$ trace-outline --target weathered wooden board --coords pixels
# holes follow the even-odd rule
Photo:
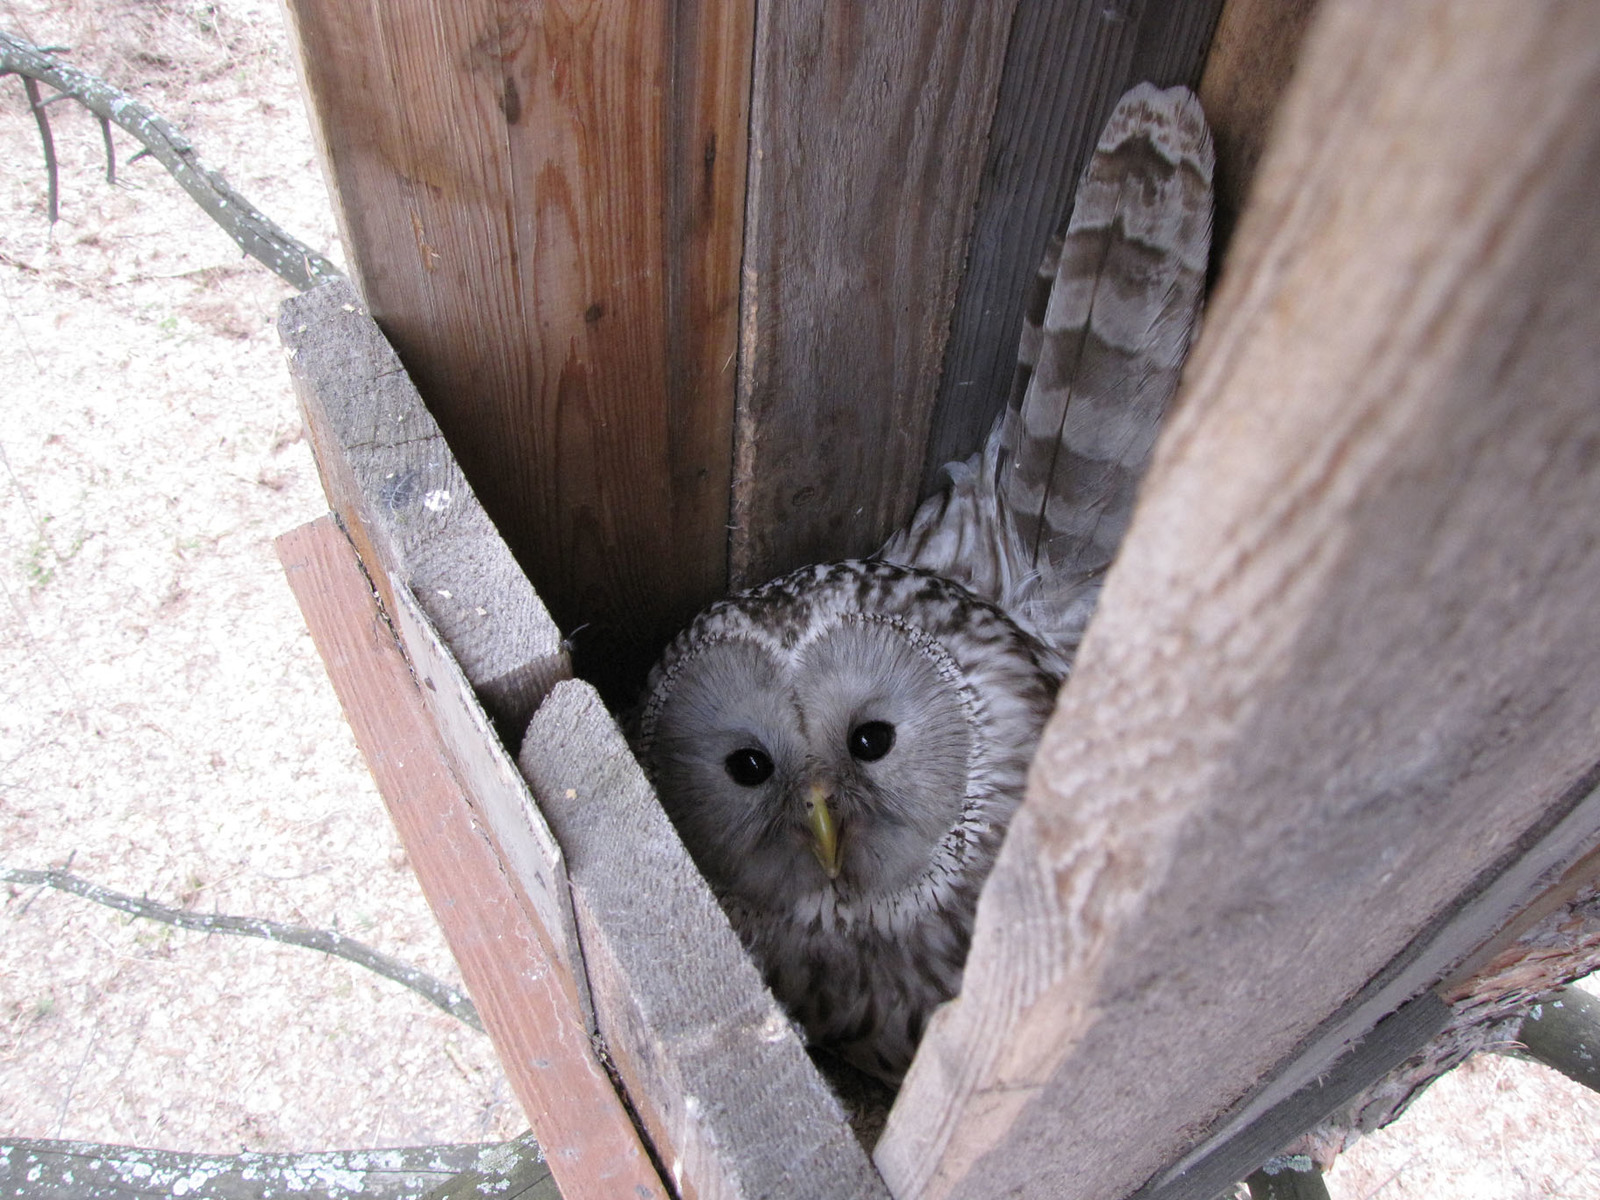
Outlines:
[[[376,6],[352,0],[289,0],[305,80],[352,267],[362,293],[415,379],[487,507],[564,628],[587,627],[580,639],[602,671],[648,654],[703,603],[726,590],[726,539],[752,14],[737,0],[665,5],[603,0],[576,6],[495,0],[396,0]]]
[[[732,586],[750,586],[799,565],[871,552],[908,517],[918,499],[927,434],[955,292],[960,276],[1015,0],[891,0],[801,1],[757,7],[731,553]]]
[[[1528,1000],[1581,974],[1594,953],[1570,943],[1572,973],[1566,976],[1544,948],[1515,941],[1526,919],[1551,915],[1595,876],[1594,848],[1600,841],[1600,767],[1592,766],[1547,812],[1548,828],[1537,828],[1484,870],[1448,917],[1426,928],[1381,971],[1302,1043],[1296,1053],[1221,1121],[1198,1144],[1140,1191],[1141,1200],[1208,1200],[1252,1170],[1449,1027],[1470,1019],[1469,1010],[1516,1002],[1506,994],[1520,989]],[[1465,975],[1474,962],[1491,971],[1488,979]],[[1566,867],[1568,876],[1541,893]]]
[[[1577,807],[1600,740],[1600,307],[1600,224],[1593,220],[1593,180],[1600,176],[1600,8],[1323,0],[1181,395],[1120,559],[1040,752],[1032,788],[983,897],[963,997],[936,1016],[875,1157],[896,1196],[1125,1195],[1161,1175],[1263,1085],[1293,1087],[1285,1066],[1316,1072],[1299,1053],[1351,996],[1390,984],[1456,915],[1482,940],[1538,892],[1537,880],[1469,907]]]
[[[395,587],[393,607],[386,609],[448,755],[454,772],[473,803],[476,816],[493,841],[501,867],[526,901],[534,929],[561,969],[561,983],[571,985],[574,1000],[592,1030],[594,1021],[563,858],[559,847],[517,767],[496,734],[456,662],[409,591]]]
[[[976,451],[1006,401],[1016,365],[1024,302],[1048,239],[1067,218],[1080,173],[1113,106],[1125,90],[1140,81],[1195,86],[1222,0],[1193,0],[1178,5],[1141,0],[1109,6],[1099,0],[1044,0],[1020,5],[1016,11],[987,148],[967,262],[951,320],[951,331],[925,453],[921,487],[924,494],[937,490],[943,465]]]
[[[589,1031],[561,965],[551,958],[476,818],[473,802],[452,770],[451,757],[352,545],[330,516],[280,537],[279,555],[360,747],[510,1080],[566,1198],[667,1195],[605,1070],[593,1053]]]
[[[1228,0],[1222,9],[1198,91],[1212,129],[1216,158],[1213,242],[1219,255],[1225,251],[1243,207],[1271,128],[1273,118],[1294,68],[1319,0]]]
[[[462,1172],[485,1169],[507,1157],[500,1144],[456,1145],[303,1153],[244,1152],[236,1156],[179,1152],[61,1140],[0,1139],[0,1195],[38,1200],[148,1200],[180,1194],[214,1200],[350,1200],[411,1200],[451,1181]],[[548,1200],[546,1196],[497,1194],[503,1200]]]
[[[558,630],[481,506],[395,353],[348,282],[339,281],[286,300],[279,315],[279,330],[329,503],[356,540],[364,561],[382,570],[374,581],[391,612],[394,607],[388,576],[408,583],[491,713],[518,736],[546,690],[572,673]]]
[[[423,694],[451,753],[453,767],[469,789],[557,959],[576,983],[580,1002],[588,1009],[561,853],[509,757],[492,735],[479,696],[498,721],[501,735],[516,745],[536,704],[554,683],[572,673],[558,631],[479,503],[398,359],[348,283],[338,282],[285,301],[279,323],[325,492],[356,546],[389,615],[399,628],[416,674],[429,684]]]
[[[519,762],[566,851],[587,969],[602,1037],[674,1186],[683,1196],[837,1200],[888,1195],[803,1048],[794,1028],[776,1004],[680,842],[615,724],[591,686],[574,680],[557,687],[532,721]]]

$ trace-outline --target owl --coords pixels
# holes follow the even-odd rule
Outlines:
[[[933,1008],[958,992],[980,890],[1022,795],[1032,756],[1132,510],[1135,492],[1192,335],[1205,274],[1210,236],[1212,148],[1198,103],[1188,91],[1139,85],[1120,100],[1081,179],[1068,225],[1053,239],[1029,300],[1013,394],[984,445],[969,460],[948,466],[949,480],[873,558],[806,567],[708,607],[668,647],[651,673],[631,730],[635,748],[681,838],[776,996],[813,1044],[890,1083],[902,1078]]]

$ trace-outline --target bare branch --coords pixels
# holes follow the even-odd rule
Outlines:
[[[1545,995],[1529,1009],[1518,1027],[1516,1038],[1526,1056],[1553,1068],[1592,1090],[1600,1091],[1600,1000],[1577,988],[1562,987]]]
[[[53,146],[44,116],[41,102],[35,80],[47,84],[85,106],[104,122],[113,122],[136,138],[169,171],[177,182],[245,251],[301,291],[342,276],[335,265],[282,230],[229,185],[221,174],[206,167],[184,135],[146,106],[99,79],[65,63],[13,35],[0,30],[0,75],[15,73],[22,76],[45,143],[47,168],[50,173],[50,211],[52,223],[57,217],[57,187]],[[114,162],[108,153],[108,171],[114,172]]]
[[[465,993],[391,957],[339,933],[285,924],[258,918],[198,913],[176,908],[105,888],[59,868],[36,870],[0,867],[0,882],[28,886],[44,886],[71,893],[130,914],[201,932],[239,934],[312,949],[349,960],[417,992],[436,1006],[482,1033],[483,1027],[470,998]]]

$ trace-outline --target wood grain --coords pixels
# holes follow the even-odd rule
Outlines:
[[[1325,0],[1261,168],[1260,181],[1119,562],[1042,746],[1031,788],[983,897],[963,996],[936,1016],[875,1156],[896,1196],[1125,1195],[1164,1172],[1286,1063],[1297,1051],[1352,994],[1383,984],[1574,807],[1600,741],[1600,544],[1593,521],[1600,499],[1600,225],[1593,221],[1593,180],[1600,171],[1600,9],[1366,0]],[[1482,938],[1536,896],[1537,882],[1478,907]],[[1175,1066],[1173,1044],[1204,1048]]]
[[[519,763],[556,829],[569,863],[587,969],[602,1037],[677,1192],[682,1196],[800,1198],[886,1197],[886,1191],[842,1114],[685,851],[616,726],[591,686],[574,680],[558,686],[532,721]]]
[[[504,1067],[565,1197],[668,1197],[609,1078],[592,1051],[589,1033],[558,963],[549,957],[474,815],[473,803],[451,769],[450,758],[353,547],[330,515],[278,538],[278,553],[354,734]]]
[[[341,281],[284,302],[278,323],[325,491],[347,534],[353,539],[418,676],[430,682],[423,695],[450,750],[453,766],[471,790],[550,951],[576,983],[578,1001],[588,1011],[575,928],[560,851],[499,739],[519,745],[528,717],[552,685],[572,672],[558,631],[481,506],[400,363],[349,284]],[[491,730],[485,707],[499,724],[500,739]]]
[[[757,9],[731,556],[732,586],[753,585],[798,565],[871,552],[910,515],[918,496],[927,431],[1015,1],[949,3],[804,0]]]
[[[727,520],[751,15],[737,0],[702,0],[686,5],[638,5],[616,0],[531,6],[510,0],[399,0],[381,5],[290,0],[305,80],[355,277],[494,519],[565,629],[587,626],[580,640],[603,672],[627,676],[692,612],[725,589]]]
[[[1273,118],[1294,69],[1319,0],[1229,0],[1223,7],[1198,91],[1212,129],[1217,158],[1214,239],[1220,255],[1226,248],[1239,218],[1271,130]]]
[[[1506,1018],[1516,1006],[1592,970],[1600,957],[1595,934],[1572,936],[1589,923],[1566,909],[1581,879],[1593,880],[1595,847],[1600,838],[1600,767],[1591,766],[1522,838],[1482,870],[1450,912],[1430,925],[1300,1044],[1294,1055],[1212,1128],[1201,1141],[1138,1192],[1141,1200],[1208,1200],[1330,1116],[1342,1130],[1337,1110],[1359,1111],[1366,1131],[1382,1123],[1376,1115],[1458,1061],[1474,1044],[1469,1032],[1474,1023]],[[1394,1077],[1380,1079],[1389,1069],[1413,1054],[1416,1059]],[[1551,951],[1548,940],[1559,942],[1566,954]],[[1551,924],[1561,927],[1559,937],[1548,939]],[[1545,889],[1546,881],[1559,877],[1560,885]]]
[[[396,355],[350,285],[342,280],[285,301],[277,323],[328,501],[356,542],[389,609],[394,609],[391,577],[412,588],[489,711],[517,738],[550,685],[572,673],[558,630],[478,501]]]
[[[409,667],[456,776],[473,802],[476,817],[494,845],[499,865],[530,916],[530,925],[547,953],[560,965],[559,982],[570,986],[573,1001],[591,1030],[595,1026],[563,854],[525,781],[488,720],[460,668],[413,595],[405,588],[393,587],[393,605],[385,610],[399,639]]]
[[[922,469],[921,490],[926,495],[940,487],[942,467],[977,450],[1009,397],[1028,286],[1051,235],[1066,221],[1079,176],[1118,97],[1136,82],[1195,85],[1222,0],[1169,4],[1144,2],[1110,5],[1094,0],[1048,0],[1018,6],[988,143],[966,271],[961,280]]]

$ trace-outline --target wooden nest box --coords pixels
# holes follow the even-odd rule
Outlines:
[[[1600,941],[1580,916],[1600,868],[1600,303],[1600,8],[1438,0],[1079,2],[690,3],[288,0],[353,278],[286,303],[281,325],[336,521],[286,535],[281,552],[365,752],[565,1196],[1212,1197],[1419,1048],[1462,1012],[1580,972]],[[870,552],[988,427],[1010,378],[1024,286],[1109,106],[1137,80],[1197,85],[1217,138],[1223,267],[1134,523],[985,897],[962,996],[937,1019],[868,1157],[683,853],[587,676],[622,698],[664,641],[707,601],[798,565]]]

